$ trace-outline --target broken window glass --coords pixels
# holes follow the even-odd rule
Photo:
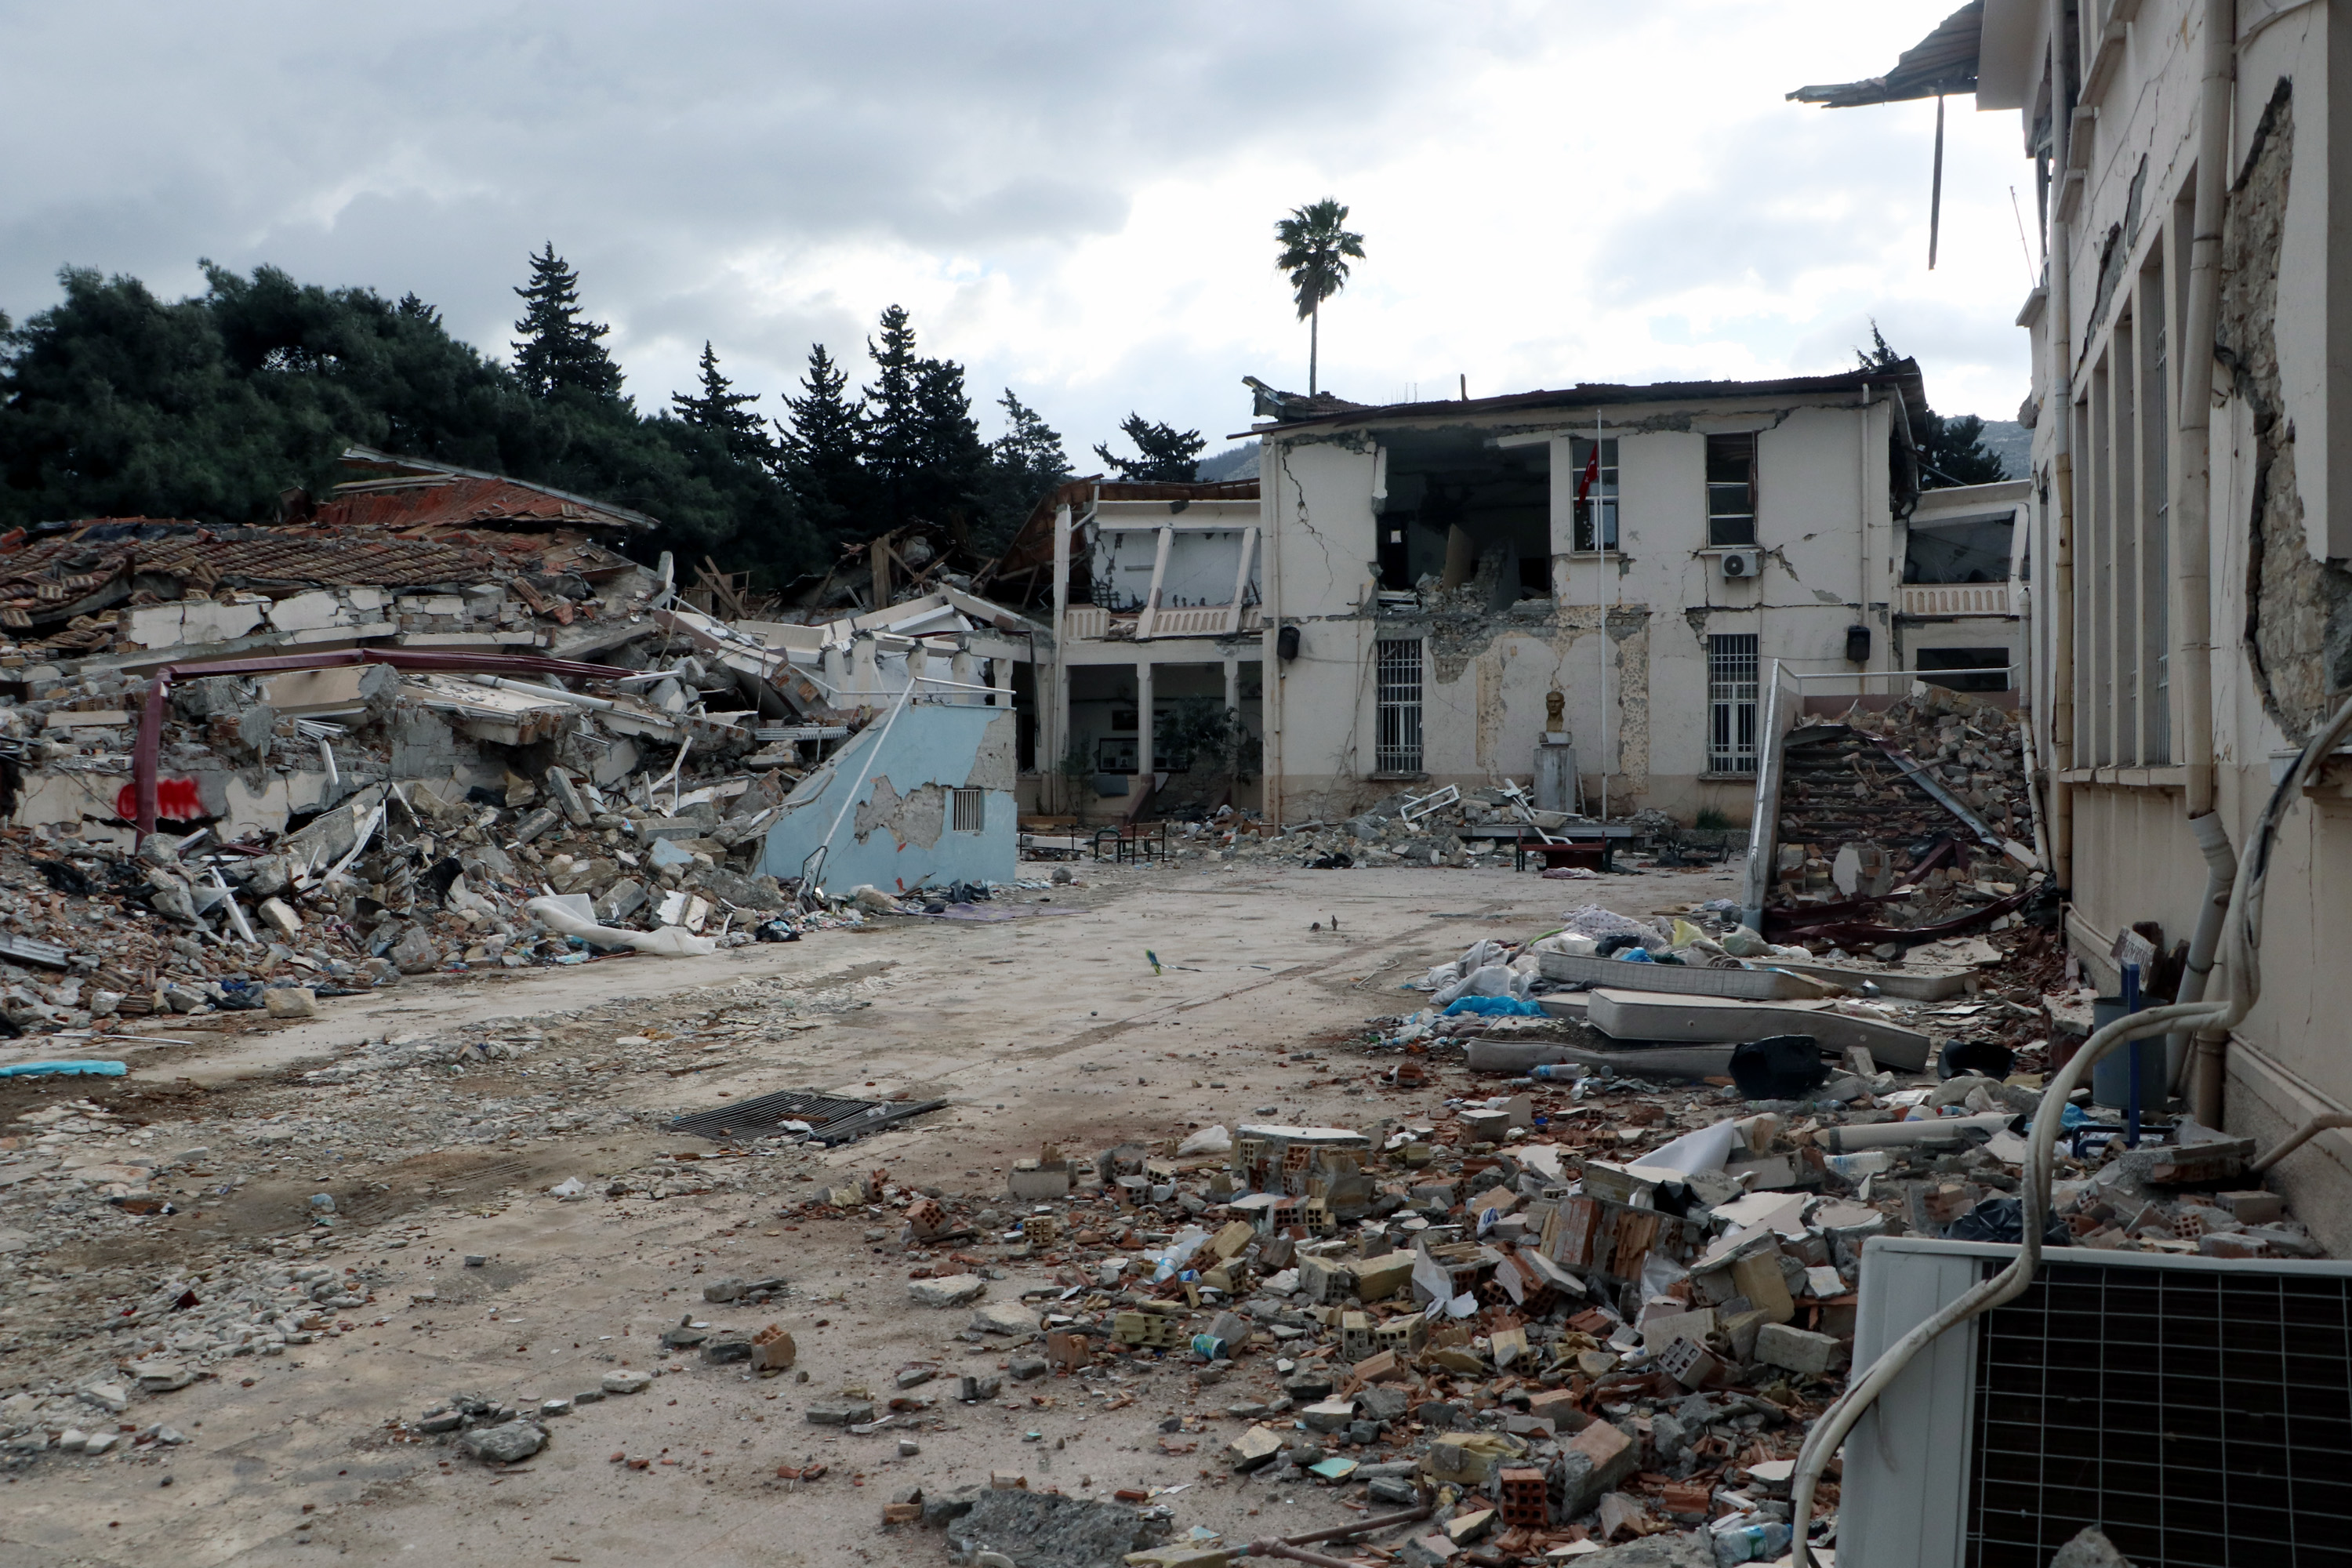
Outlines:
[[[1706,436],[1706,474],[1709,546],[1739,546],[1756,543],[1756,476],[1757,437],[1754,432]]]

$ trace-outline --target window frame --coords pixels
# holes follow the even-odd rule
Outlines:
[[[1753,633],[1710,633],[1707,644],[1707,773],[1718,776],[1755,777],[1759,765],[1759,710],[1761,687],[1759,635]]]
[[[1424,710],[1426,658],[1422,638],[1377,638],[1374,648],[1375,771],[1376,774],[1419,774],[1424,772]]]
[[[1601,437],[1601,461],[1594,487],[1599,494],[1580,500],[1574,496],[1591,455],[1593,437],[1570,434],[1571,521],[1570,552],[1580,554],[1604,554],[1619,552],[1622,537],[1622,473],[1618,437]],[[1601,543],[1594,543],[1591,513],[1598,501],[1602,521]]]
[[[1707,549],[1752,548],[1759,542],[1757,527],[1760,495],[1758,473],[1760,431],[1706,433],[1703,469],[1706,501]],[[1719,460],[1718,444],[1744,443],[1744,479],[1717,479],[1719,462],[1725,468],[1739,461],[1741,454],[1727,449]],[[1738,489],[1742,506],[1725,507],[1721,502],[1733,499],[1723,492]]]

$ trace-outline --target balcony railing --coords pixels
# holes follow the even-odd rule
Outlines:
[[[2005,582],[1962,584],[1904,584],[1900,590],[1900,614],[1917,616],[2007,616],[2013,614],[2011,584]]]
[[[1244,605],[1237,617],[1232,605],[1186,606],[1157,609],[1147,617],[1140,612],[1129,612],[1115,617],[1123,636],[1152,639],[1188,637],[1218,637],[1258,630],[1264,622],[1260,605]],[[1066,635],[1073,640],[1103,640],[1110,636],[1115,623],[1111,610],[1097,605],[1073,605],[1066,610]]]

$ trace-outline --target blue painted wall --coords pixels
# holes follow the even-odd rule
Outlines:
[[[1014,718],[1008,709],[917,702],[908,705],[884,736],[887,716],[876,720],[794,789],[768,835],[759,870],[781,879],[797,877],[807,856],[824,842],[839,816],[821,879],[827,890],[839,895],[863,883],[891,893],[958,881],[1012,882],[1017,875]],[[975,787],[984,793],[983,826],[979,832],[954,831],[950,791]],[[844,816],[843,800],[854,789],[856,805]]]

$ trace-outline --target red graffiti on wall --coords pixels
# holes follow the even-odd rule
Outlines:
[[[204,808],[197,782],[191,778],[161,777],[157,781],[157,817],[162,820],[184,821],[197,820],[209,815]],[[115,803],[116,816],[125,822],[136,822],[138,816],[136,784],[125,784],[119,792]]]

